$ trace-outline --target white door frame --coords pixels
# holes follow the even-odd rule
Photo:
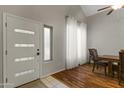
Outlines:
[[[42,29],[43,25],[41,22],[37,21],[22,17],[14,15],[7,13],[3,13],[3,52],[2,50],[3,54],[3,57],[2,55],[3,59],[3,87],[6,87],[7,85],[6,86],[7,82],[6,84],[7,79],[6,81],[7,73],[7,67],[6,66],[7,62],[6,57],[7,59],[6,55],[7,57],[7,28],[6,30],[7,26],[7,17],[8,15],[11,16],[18,18],[20,18],[24,20],[28,20],[26,21],[30,20],[30,21],[38,23],[41,27],[39,30],[40,30],[39,33],[40,36],[39,37],[40,42],[39,43],[40,53],[41,55],[40,55],[39,70],[39,77],[38,78],[42,77],[41,76],[42,66],[41,68],[42,61],[42,45],[41,47],[42,43],[41,41],[42,37],[42,33],[43,27]]]

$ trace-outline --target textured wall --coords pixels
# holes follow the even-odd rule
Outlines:
[[[88,17],[88,47],[91,48],[96,48],[98,49],[100,54],[107,54],[114,55],[118,55],[118,53],[120,49],[124,49],[124,40],[123,42],[124,36],[124,10],[122,9],[123,10],[118,10],[113,12],[111,15],[107,16],[106,13],[108,12],[103,12],[90,17]]]

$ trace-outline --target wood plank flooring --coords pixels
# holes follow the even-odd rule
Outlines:
[[[114,78],[107,76],[104,75],[103,69],[99,69],[94,71],[96,72],[92,72],[92,64],[84,64],[86,65],[82,65],[76,68],[69,70],[67,70],[51,75],[55,78],[59,80],[65,84],[69,87],[74,88],[117,88],[124,87],[124,84],[123,86],[118,85],[118,79],[114,77]]]

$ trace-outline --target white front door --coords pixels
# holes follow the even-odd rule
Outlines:
[[[39,78],[39,62],[40,57],[38,53],[40,51],[39,37],[40,33],[39,35],[40,26],[39,23],[31,20],[20,17],[15,16],[11,15],[6,15],[6,20],[7,24],[6,29],[6,46],[7,51],[6,60],[6,81],[8,85],[7,87],[16,87],[21,85]]]

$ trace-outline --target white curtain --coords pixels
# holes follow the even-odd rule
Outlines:
[[[69,69],[76,67],[80,64],[81,64],[85,62],[86,62],[86,25],[83,23],[81,23],[79,24],[76,19],[72,17],[68,17],[67,19],[67,23],[66,38],[66,68]]]
[[[79,64],[83,64],[86,63],[87,59],[87,27],[85,23],[80,23],[78,26],[78,33],[77,31],[78,35],[77,34],[78,41],[77,39],[78,45],[77,43],[78,49],[77,47],[78,51],[78,62]]]

